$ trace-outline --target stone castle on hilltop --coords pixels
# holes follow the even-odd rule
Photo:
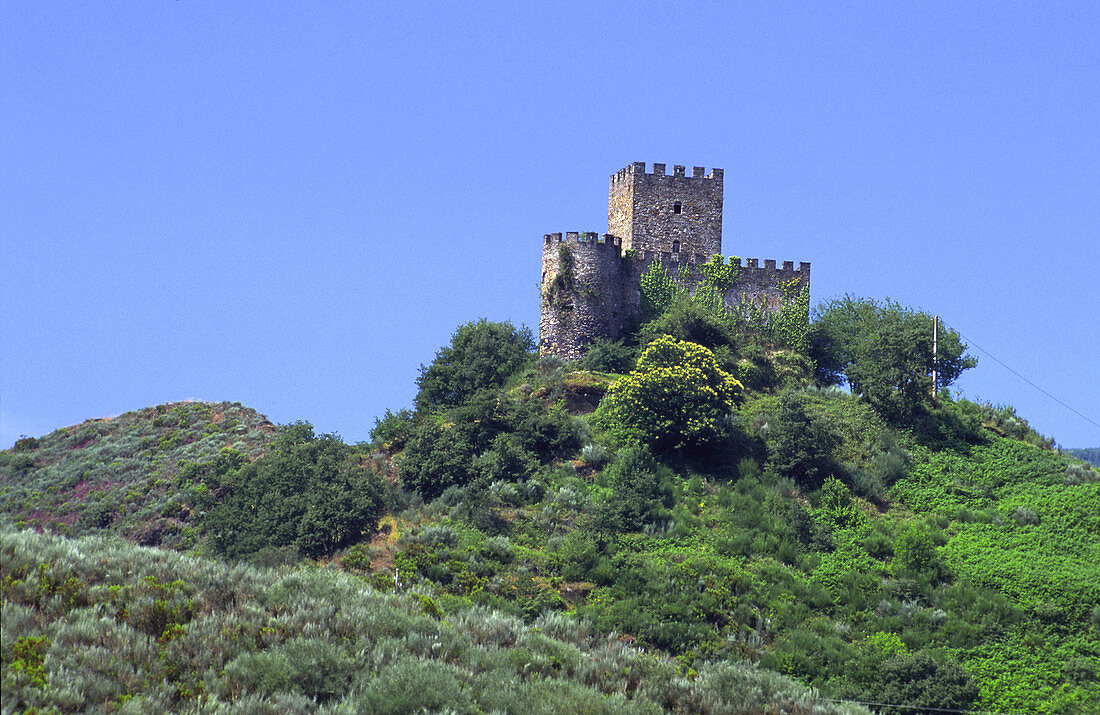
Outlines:
[[[693,167],[689,177],[684,166],[674,165],[672,175],[666,175],[666,164],[654,163],[652,173],[646,173],[644,162],[636,162],[610,176],[607,233],[554,233],[543,236],[542,297],[539,337],[540,354],[572,360],[581,358],[594,338],[619,339],[638,323],[642,313],[641,278],[656,262],[662,264],[671,280],[692,293],[703,278],[700,268],[714,257],[722,255],[723,169],[714,168],[706,175],[703,167]],[[750,259],[736,273],[736,279],[724,290],[723,301],[730,308],[749,302],[774,313],[782,306],[785,295],[809,288],[810,264],[784,261],[779,269],[774,260],[765,260],[762,268],[757,259]]]

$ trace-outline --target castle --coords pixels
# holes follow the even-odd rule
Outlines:
[[[572,360],[581,358],[594,338],[619,339],[639,322],[642,310],[641,279],[654,263],[662,263],[671,279],[691,293],[703,278],[700,267],[715,256],[722,257],[723,169],[714,168],[706,175],[703,167],[693,167],[689,177],[684,166],[674,165],[672,175],[666,175],[666,164],[654,163],[652,173],[646,173],[645,162],[636,162],[610,176],[607,233],[556,233],[544,235],[542,261],[542,298],[539,337],[540,354]],[[736,272],[736,278],[721,297],[729,308],[748,301],[775,313],[782,305],[785,293],[809,288],[810,264],[784,261],[779,269],[774,260],[765,260],[762,268],[757,259],[750,259]]]

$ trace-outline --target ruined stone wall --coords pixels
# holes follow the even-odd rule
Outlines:
[[[672,175],[666,175],[666,164],[654,163],[652,173],[646,174],[644,162],[636,162],[610,176],[608,223],[610,233],[621,238],[622,248],[643,251],[712,255],[721,254],[722,247],[723,170],[715,168],[706,176],[704,167],[693,167],[691,176],[686,176],[686,166],[674,165]]]
[[[583,356],[588,344],[597,337],[613,339],[621,337],[624,324],[622,301],[623,287],[630,282],[623,279],[623,272],[628,262],[622,257],[619,238],[607,234],[567,232],[563,238],[561,233],[544,235],[542,266],[542,290],[539,342],[540,354],[553,354],[568,360],[576,360]]]
[[[722,251],[723,170],[715,168],[706,176],[703,167],[694,167],[689,177],[684,166],[675,165],[671,176],[666,175],[665,164],[654,163],[652,173],[646,174],[644,162],[635,162],[610,177],[608,216],[609,232],[601,237],[594,233],[547,234],[543,237],[541,314],[539,336],[540,353],[575,360],[583,357],[588,345],[596,338],[619,339],[641,319],[640,277],[656,262],[661,262],[674,280],[693,293],[703,276],[698,267]],[[736,281],[722,299],[731,308],[748,301],[773,313],[782,307],[785,295],[810,287],[810,264],[786,261],[777,269],[776,261],[749,259],[741,268]]]
[[[783,261],[780,268],[776,268],[776,260],[766,259],[762,268],[757,259],[748,259],[741,270],[736,283],[724,296],[725,305],[732,307],[744,302],[751,302],[774,313],[782,307],[784,296],[784,287],[795,293],[810,287],[810,262],[799,262],[797,270],[792,261]]]
[[[704,278],[699,266],[711,258],[702,254],[674,254],[670,252],[634,251],[621,256],[619,238],[609,235],[567,233],[544,235],[543,258],[543,288],[539,346],[541,355],[552,354],[571,361],[583,357],[589,344],[598,337],[617,341],[641,319],[640,277],[655,263],[661,263],[674,281],[692,293]],[[810,286],[810,263],[785,261],[777,268],[775,260],[748,259],[741,268],[736,280],[722,298],[730,309],[743,302],[750,302],[774,313],[782,307],[786,292],[797,292]],[[572,281],[564,285],[554,283],[562,273],[561,249],[564,245],[569,250],[573,262]]]

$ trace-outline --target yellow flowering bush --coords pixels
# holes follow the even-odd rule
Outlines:
[[[718,420],[731,411],[742,387],[741,383],[719,367],[712,352],[697,344],[678,340],[666,335],[651,342],[643,352],[634,370],[615,383],[602,401],[596,415],[596,420],[621,442],[637,441],[653,445],[656,449],[669,449],[704,443],[716,435]]]

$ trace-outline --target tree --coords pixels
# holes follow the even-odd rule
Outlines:
[[[517,401],[502,390],[483,389],[472,394],[463,404],[435,417],[426,418],[414,431],[401,457],[400,478],[404,487],[417,491],[426,499],[433,499],[451,486],[464,486],[488,468],[494,479],[521,480],[531,473],[538,461],[549,461],[579,446],[578,434],[568,414],[558,409],[546,411],[538,401]]]
[[[951,709],[963,713],[971,708],[980,694],[977,686],[955,661],[945,658],[936,661],[925,652],[911,652],[897,634],[878,632],[867,637],[859,646],[858,655],[847,660],[843,675],[834,680],[840,697],[860,699],[870,692],[875,694],[875,700],[896,705],[891,712],[921,715],[931,708]]]
[[[471,480],[475,451],[454,426],[444,427],[430,420],[419,426],[408,443],[401,457],[399,479],[404,488],[417,491],[427,500],[436,498],[451,486],[463,486]]]
[[[732,411],[742,385],[718,366],[713,353],[700,345],[677,340],[669,336],[661,336],[646,347],[635,369],[612,386],[598,408],[595,418],[623,442],[637,441],[650,444],[658,451],[705,443],[718,434],[718,420]]]
[[[646,345],[664,334],[676,339],[701,345],[711,350],[726,348],[732,351],[736,351],[738,344],[733,317],[723,310],[713,310],[699,302],[691,300],[679,300],[667,307],[661,314],[641,327],[638,335]]]
[[[895,421],[904,421],[913,417],[931,401],[932,388],[931,375],[933,364],[932,316],[906,308],[888,299],[880,304],[873,300],[846,296],[818,307],[809,343],[812,355],[818,363],[818,378],[827,382],[838,382],[842,374],[855,393],[862,395],[882,416]],[[941,325],[936,355],[937,388],[952,384],[963,371],[976,365],[976,359],[966,353],[966,348],[957,332]]]
[[[315,557],[333,552],[376,530],[382,509],[382,479],[364,464],[364,456],[333,435],[314,436],[311,424],[299,422],[285,427],[269,453],[228,473],[221,471],[228,457],[223,455],[210,476],[216,476],[216,503],[203,519],[203,527],[211,536],[214,549],[230,557],[246,556],[267,547],[293,547],[306,556]]]
[[[519,329],[509,323],[496,323],[483,320],[458,327],[449,346],[441,348],[430,366],[422,366],[417,383],[420,389],[416,399],[416,407],[423,411],[459,405],[480,389],[501,387],[507,378],[528,360],[535,345],[531,332],[527,327]]]
[[[413,411],[406,409],[401,409],[395,413],[388,409],[382,417],[376,419],[374,428],[370,431],[371,443],[372,447],[384,449],[392,452],[400,450],[411,437],[415,427]]]
[[[659,463],[647,446],[634,444],[622,450],[608,471],[612,493],[602,507],[599,521],[607,531],[636,531],[642,529],[646,524],[656,522],[668,514],[668,508],[673,505],[672,471]]]
[[[960,712],[968,711],[978,699],[980,692],[967,673],[954,662],[939,663],[924,652],[899,654],[882,662],[872,689],[885,702],[912,706],[907,708],[897,708],[895,712],[916,715],[927,712],[929,708],[950,709]]]
[[[812,490],[820,488],[827,477],[839,471],[832,454],[840,442],[840,438],[825,417],[807,412],[807,401],[803,393],[787,392],[780,399],[778,411],[770,421],[767,435],[768,467],[780,475],[790,478],[803,487]]]

